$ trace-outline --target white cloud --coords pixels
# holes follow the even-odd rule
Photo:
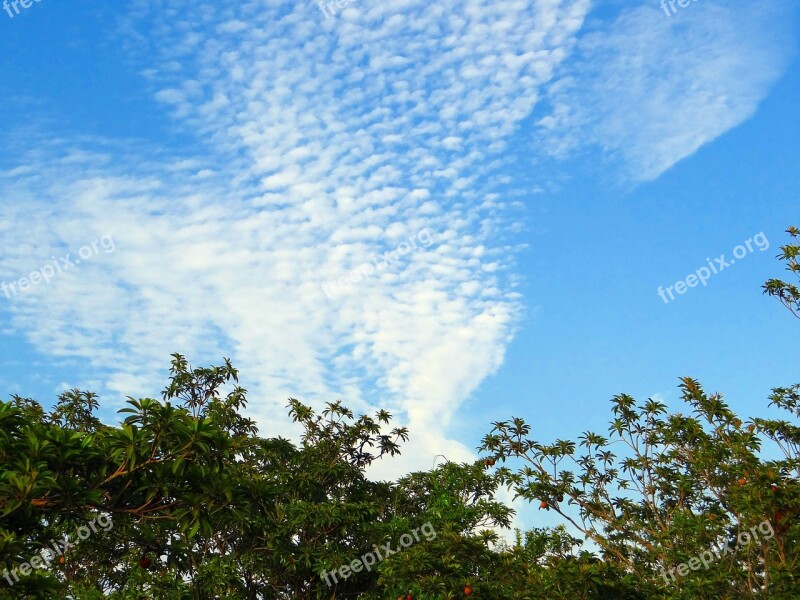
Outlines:
[[[699,148],[752,116],[793,57],[795,46],[793,26],[795,7],[781,0],[733,3],[702,0],[669,17],[654,4],[623,10],[613,23],[580,38],[577,61],[566,64],[558,79],[548,89],[553,108],[539,120],[540,130],[545,136],[550,153],[564,157],[586,146],[598,146],[606,153],[621,160],[625,177],[635,181],[650,181]]]
[[[42,141],[23,158],[30,169],[3,172],[3,223],[27,223],[0,230],[9,252],[0,258],[0,268],[7,279],[19,277],[53,253],[66,252],[102,235],[113,235],[116,249],[9,303],[12,323],[44,354],[85,359],[93,373],[103,373],[108,390],[123,396],[158,392],[169,353],[179,350],[197,364],[231,354],[251,392],[251,406],[267,434],[286,434],[284,402],[289,395],[314,403],[340,398],[357,409],[386,405],[412,426],[412,441],[403,461],[394,461],[386,473],[429,467],[434,454],[465,461],[472,451],[446,436],[451,418],[482,380],[498,368],[516,326],[520,305],[507,270],[513,257],[504,242],[502,200],[492,191],[496,153],[531,110],[588,9],[587,0],[489,2],[481,0],[362,2],[326,21],[312,4],[273,0],[225,4],[138,1],[127,31],[156,98],[173,109],[176,120],[197,132],[199,144],[175,160],[148,160],[149,147],[119,149]],[[435,244],[415,250],[355,287],[355,292],[329,300],[320,287],[426,228],[435,235]]]

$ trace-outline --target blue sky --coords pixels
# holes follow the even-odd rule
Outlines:
[[[406,455],[384,472],[430,467],[435,454],[466,461],[493,421],[523,415],[544,440],[604,428],[612,395],[658,396],[678,407],[677,377],[692,375],[747,415],[764,412],[769,388],[798,381],[790,344],[796,323],[780,306],[761,296],[760,284],[782,272],[775,258],[787,225],[799,225],[800,73],[797,60],[797,4],[783,0],[732,2],[699,0],[669,16],[654,2],[423,0],[355,1],[327,20],[313,2],[268,0],[231,2],[44,0],[12,17],[0,11],[0,88],[4,102],[0,163],[0,281],[12,283],[86,247],[82,263],[0,301],[3,394],[20,393],[50,403],[64,386],[99,391],[108,420],[125,396],[157,395],[165,384],[170,352],[182,352],[196,365],[231,357],[239,367],[264,434],[287,434],[284,400],[293,395],[314,405],[339,397],[358,410],[386,406],[413,429]],[[657,293],[762,232],[768,243],[666,305]],[[322,283],[351,279],[332,299],[322,292]]]

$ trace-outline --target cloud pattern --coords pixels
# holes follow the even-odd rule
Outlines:
[[[502,192],[514,179],[512,142],[520,135],[534,136],[550,153],[565,156],[590,143],[619,158],[632,180],[649,180],[751,114],[785,66],[785,57],[765,35],[743,45],[738,37],[745,17],[771,23],[765,11],[726,12],[709,1],[677,25],[647,8],[624,9],[609,26],[581,34],[592,7],[588,0],[355,1],[327,20],[313,4],[268,0],[232,3],[134,0],[124,23],[126,44],[152,94],[197,143],[192,148],[168,149],[122,140],[53,140],[44,132],[5,137],[24,158],[1,173],[0,233],[9,251],[0,258],[0,277],[9,282],[103,235],[112,235],[116,247],[11,300],[4,308],[6,321],[45,355],[82,361],[87,376],[101,374],[109,395],[153,394],[169,354],[178,350],[200,364],[231,354],[254,395],[251,408],[267,434],[291,432],[282,408],[288,395],[316,403],[340,397],[357,409],[386,405],[410,425],[415,438],[400,469],[429,467],[433,454],[466,460],[471,451],[446,433],[461,404],[499,367],[525,307],[518,292],[511,202]],[[330,298],[321,285],[351,276],[352,270],[398,248],[425,229],[433,241],[398,256]],[[678,38],[698,50],[683,60],[662,51]],[[531,129],[530,116],[546,110]]]

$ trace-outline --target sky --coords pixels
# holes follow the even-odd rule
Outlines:
[[[437,456],[470,461],[494,421],[523,416],[543,442],[606,429],[614,394],[655,397],[680,410],[679,377],[694,376],[745,416],[764,415],[770,388],[799,381],[792,343],[798,324],[781,306],[762,295],[763,281],[784,274],[776,255],[790,225],[800,225],[798,3],[792,0],[674,2],[562,0],[346,0],[328,5],[309,1],[45,0],[0,9],[0,90],[4,102],[0,142],[0,390],[52,404],[61,390],[77,387],[100,393],[103,418],[111,423],[126,397],[161,396],[173,351],[200,367],[232,358],[264,435],[296,435],[284,408],[290,396],[317,407],[338,398],[358,412],[387,408],[412,433],[403,455],[379,467],[380,477],[431,467]]]

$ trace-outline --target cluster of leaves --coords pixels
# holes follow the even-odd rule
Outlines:
[[[369,572],[362,572],[328,587],[319,574],[337,569],[382,543],[396,544],[401,535],[430,522],[445,538],[463,536],[465,549],[486,552],[495,536],[478,533],[479,526],[509,526],[510,510],[491,498],[500,480],[479,466],[447,463],[432,473],[410,475],[409,482],[375,482],[367,478],[364,471],[380,457],[396,455],[409,433],[403,428],[390,428],[391,415],[384,411],[357,417],[339,402],[329,404],[319,413],[291,398],[288,413],[302,430],[299,446],[281,438],[261,439],[253,422],[241,414],[246,407],[246,391],[237,385],[238,374],[227,359],[222,367],[193,369],[180,354],[173,357],[170,382],[162,400],[129,398],[119,426],[103,425],[94,413],[98,407],[95,394],[74,390],[64,393],[49,414],[35,401],[18,397],[0,404],[0,566],[12,579],[0,578],[0,598],[328,598],[385,597],[387,588],[424,598],[417,569],[402,568],[412,555],[423,564],[434,564],[436,547],[421,544],[391,556]],[[12,572],[58,540],[72,540],[65,556],[17,580]],[[77,529],[102,515],[114,524],[75,545]],[[463,552],[461,570],[449,570],[455,586],[473,569]]]
[[[763,285],[764,293],[779,300],[795,317],[800,318],[800,290],[796,284],[778,279],[771,279]],[[792,238],[791,242],[782,246],[778,258],[786,262],[786,270],[800,279],[800,244],[800,229],[793,227],[788,227],[787,232]]]
[[[288,413],[300,430],[299,442],[260,437],[253,421],[244,416],[247,391],[238,386],[238,373],[227,359],[220,367],[192,368],[182,355],[173,355],[170,383],[159,400],[129,398],[119,425],[104,425],[97,417],[97,396],[76,389],[64,393],[50,412],[34,401],[16,396],[0,405],[0,572],[0,598],[141,599],[277,599],[450,600],[469,597],[483,600],[796,598],[800,583],[800,385],[772,390],[771,404],[787,418],[740,420],[719,394],[709,394],[691,377],[680,380],[687,413],[669,411],[665,403],[619,395],[612,400],[613,417],[606,435],[588,431],[575,440],[538,441],[523,418],[496,423],[480,445],[485,457],[472,464],[442,463],[427,472],[412,473],[393,482],[370,480],[364,472],[378,460],[398,454],[410,432],[392,426],[389,412],[357,416],[337,401],[319,412],[291,398]],[[514,511],[497,497],[504,488],[562,520],[562,526],[520,532],[508,543],[500,533],[510,527]],[[321,577],[388,543],[396,552],[329,585]],[[16,579],[11,574],[58,539],[72,542],[62,556]],[[773,279],[764,288],[798,316],[798,287]],[[77,543],[76,531],[101,517],[114,523]],[[402,549],[397,543],[403,535],[426,527],[435,532]],[[797,273],[798,246],[788,245],[780,249],[790,271]],[[704,554],[715,558],[701,569],[675,569]],[[759,537],[743,544],[739,535],[759,530]]]
[[[762,597],[765,589],[775,597],[790,598],[800,587],[800,529],[795,525],[800,511],[800,486],[797,459],[800,430],[785,421],[755,419],[745,426],[717,394],[707,395],[696,381],[687,378],[682,381],[683,399],[691,409],[691,414],[667,414],[665,405],[652,399],[638,405],[633,398],[622,394],[613,400],[614,420],[610,423],[609,437],[586,431],[577,442],[559,440],[549,444],[530,438],[530,428],[522,419],[496,423],[493,431],[484,438],[483,449],[500,462],[517,466],[503,466],[497,473],[519,496],[557,513],[598,547],[605,563],[633,576],[634,588],[650,597],[688,598]],[[692,571],[686,576],[663,574],[709,550],[716,558],[708,568]],[[787,451],[783,458],[767,460],[761,457],[761,445],[766,438]],[[762,524],[767,533],[758,536],[758,543],[737,546],[738,535]],[[777,391],[773,402],[790,410],[794,419],[798,417],[796,398],[787,400]],[[724,551],[737,545],[736,552]]]

